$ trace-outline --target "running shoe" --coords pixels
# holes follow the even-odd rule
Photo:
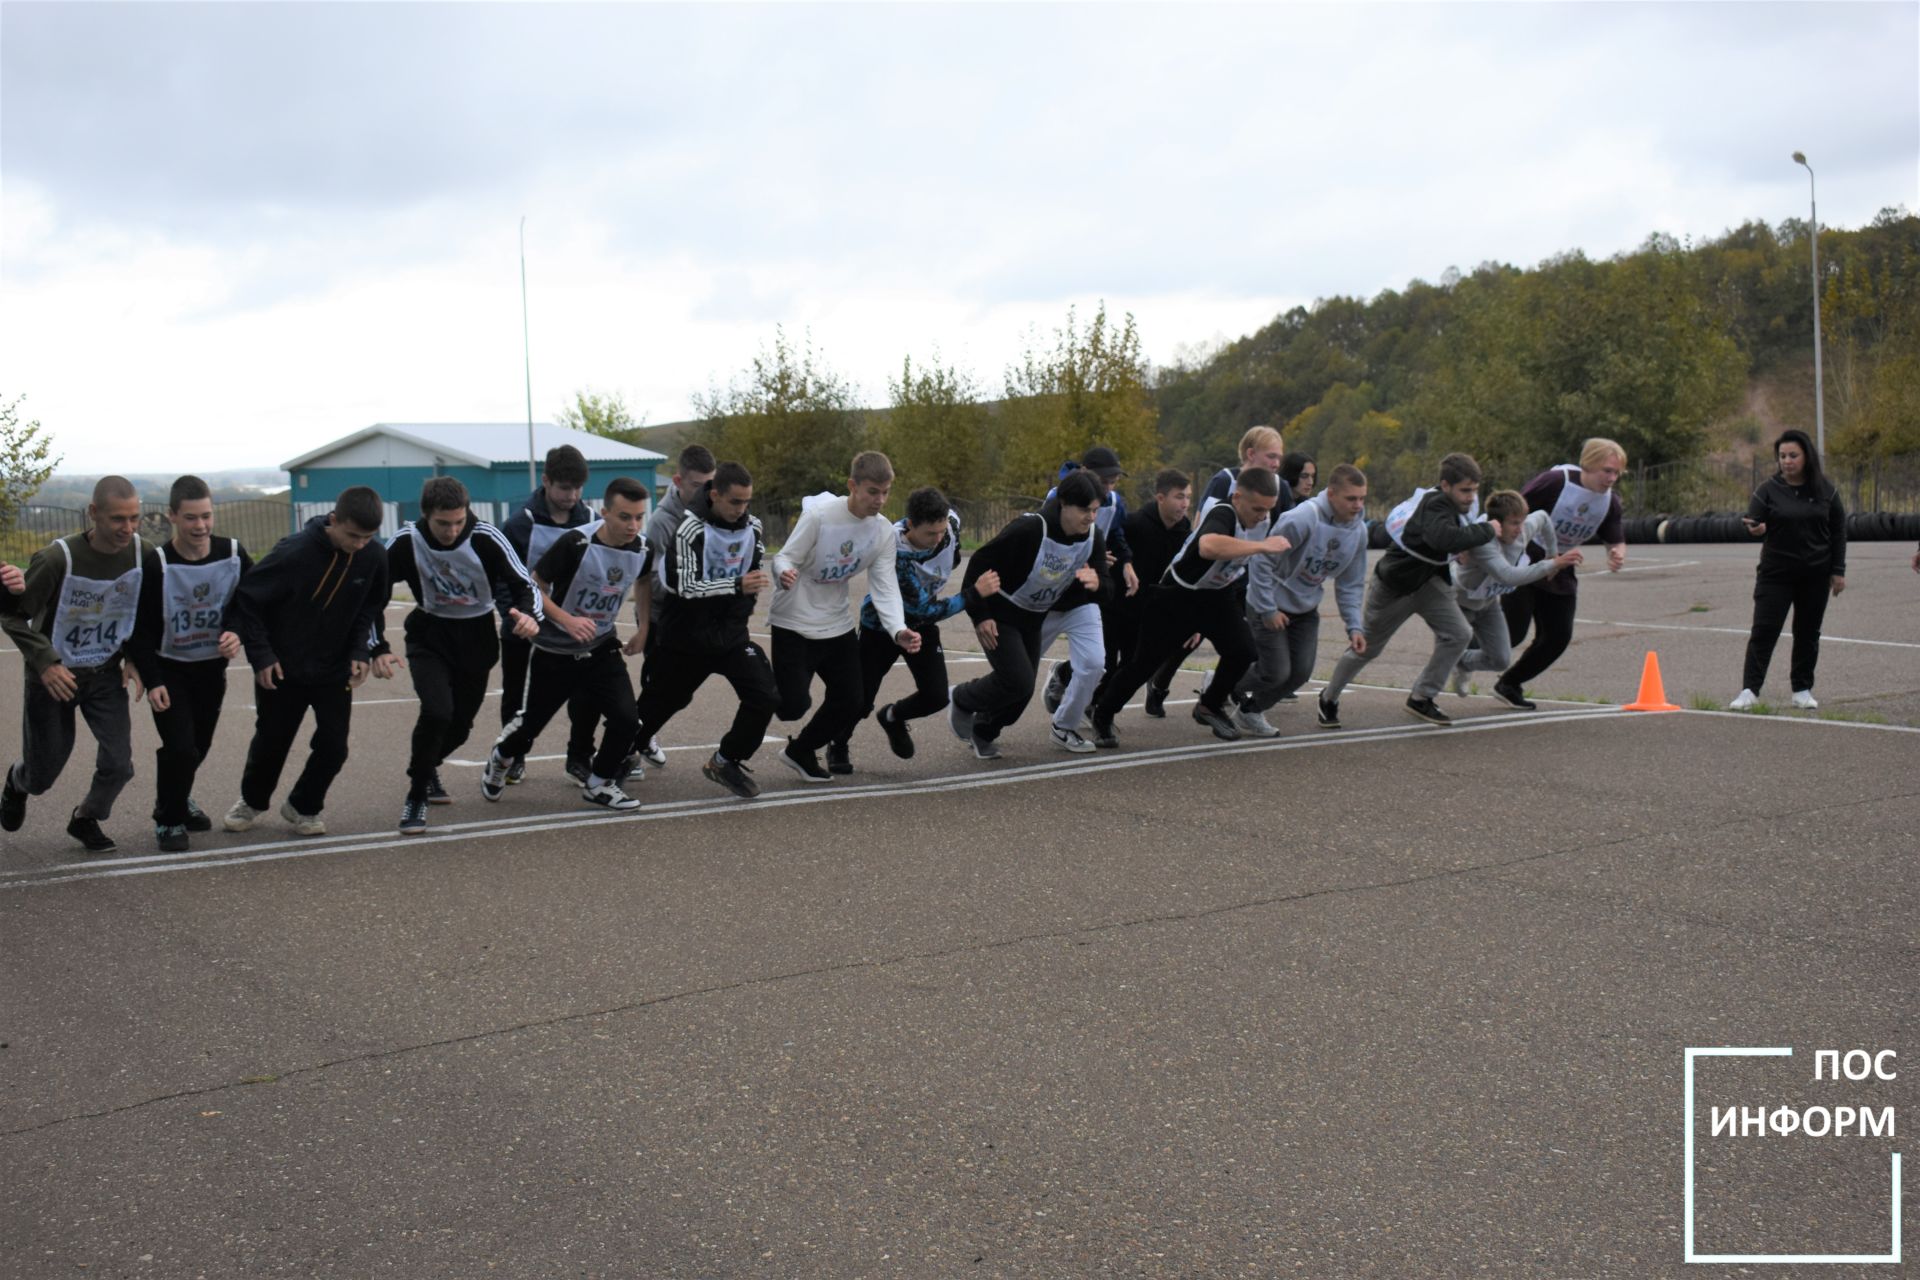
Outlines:
[[[570,757],[565,761],[564,770],[568,777],[583,786],[587,785],[591,774],[591,762],[588,758]]]
[[[1193,708],[1192,717],[1195,722],[1209,728],[1216,738],[1226,741],[1236,741],[1242,736],[1234,724],[1222,711],[1213,709],[1203,702],[1198,702]]]
[[[187,831],[191,833],[201,833],[210,832],[213,827],[212,819],[190,797],[187,803],[188,814],[184,825]]]
[[[1117,749],[1119,744],[1111,718],[1103,718],[1095,714],[1092,719],[1093,739],[1096,749]]]
[[[657,769],[666,767],[668,762],[666,754],[660,746],[656,735],[650,737],[638,753],[642,760],[649,766]]]
[[[1456,666],[1450,680],[1451,691],[1457,696],[1463,697],[1468,696],[1467,690],[1468,672],[1462,667]]]
[[[1753,707],[1758,701],[1757,694],[1752,690],[1743,688],[1739,693],[1729,704],[1729,710],[1738,711],[1746,711]]]
[[[801,777],[803,781],[814,783],[826,783],[831,781],[831,775],[819,762],[816,752],[798,749],[790,738],[788,744],[778,754],[778,758]]]
[[[1056,713],[1065,695],[1069,680],[1067,663],[1056,661],[1052,666],[1050,676],[1043,692],[1043,703],[1049,715]]]
[[[877,715],[877,720],[887,737],[890,748],[897,758],[912,759],[915,753],[915,746],[907,723],[899,719],[894,704],[889,704]]]
[[[1146,688],[1143,711],[1146,716],[1154,718],[1165,718],[1165,701],[1171,691],[1149,684]]]
[[[1791,704],[1795,709],[1808,710],[1818,709],[1818,704],[1810,689],[1793,691],[1791,698]]]
[[[580,790],[582,799],[592,805],[618,812],[629,812],[640,808],[640,801],[626,794],[616,782],[603,781],[585,786]]]
[[[23,825],[29,793],[14,784],[11,768],[8,768],[3,786],[0,784],[0,828],[8,832],[18,831]]]
[[[854,772],[850,757],[850,750],[848,744],[830,743],[827,749],[827,767],[830,774],[837,775],[850,775]]]
[[[244,799],[236,800],[223,816],[222,825],[225,830],[231,832],[245,832],[251,829],[255,822],[265,811],[251,808]]]
[[[1320,727],[1336,729],[1341,727],[1337,700],[1329,701],[1323,693],[1317,699],[1317,722]]]
[[[759,786],[751,776],[751,768],[741,763],[724,759],[716,752],[702,767],[703,776],[726,788],[742,799],[753,799],[759,794]]]
[[[156,824],[155,832],[158,849],[162,852],[171,853],[184,852],[190,849],[189,829],[183,824]]]
[[[437,768],[431,774],[425,790],[425,802],[431,805],[449,805],[453,803],[453,798],[447,791],[442,782]]]
[[[1280,736],[1280,730],[1269,722],[1263,712],[1249,711],[1242,707],[1236,707],[1232,716],[1233,725],[1244,736],[1258,738],[1272,738]]]
[[[1436,725],[1451,725],[1453,720],[1441,710],[1433,699],[1409,697],[1404,705],[1407,712],[1417,718]]]
[[[489,801],[499,801],[507,783],[508,762],[501,757],[498,750],[490,752],[480,780],[480,787],[483,798]]]
[[[298,812],[290,800],[283,803],[280,809],[280,816],[293,827],[295,834],[305,837],[325,836],[327,828],[323,818],[317,814],[308,815]]]
[[[958,707],[957,702],[949,701],[948,716],[951,729],[961,742],[970,744],[973,739],[973,730],[974,716]]]
[[[91,817],[82,817],[77,808],[72,813],[66,828],[67,834],[80,843],[88,856],[102,856],[117,851],[117,843],[102,830],[98,821]]]
[[[1051,730],[1052,739],[1055,745],[1071,753],[1080,754],[1090,753],[1096,750],[1095,744],[1085,738],[1078,732],[1072,729],[1063,729],[1055,725]]]
[[[994,760],[1000,758],[1002,753],[997,741],[983,738],[976,734],[971,739],[970,744],[976,758],[982,760]]]
[[[506,771],[504,782],[509,785],[521,783],[524,779],[527,769],[527,758],[523,755],[514,757]]]
[[[428,800],[424,797],[416,798],[410,795],[404,801],[398,829],[401,835],[419,835],[426,831],[428,823]]]
[[[1496,681],[1493,687],[1493,695],[1497,700],[1514,709],[1526,711],[1537,710],[1537,704],[1527,699],[1519,686],[1503,681]]]

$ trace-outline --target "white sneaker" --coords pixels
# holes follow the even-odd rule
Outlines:
[[[1063,729],[1055,725],[1050,731],[1054,744],[1069,752],[1077,754],[1093,753],[1096,749],[1095,744],[1085,738],[1078,732],[1072,729]]]
[[[292,826],[296,834],[305,837],[320,836],[326,834],[327,829],[324,820],[318,815],[306,815],[298,813],[289,800],[280,807],[280,816]]]
[[[1246,736],[1260,738],[1271,738],[1280,736],[1280,730],[1269,722],[1263,712],[1250,712],[1237,706],[1232,713],[1233,724]]]
[[[1728,704],[1729,710],[1738,711],[1744,711],[1753,707],[1758,700],[1754,691],[1743,688],[1737,696]]]
[[[651,737],[642,749],[638,753],[648,766],[657,769],[665,768],[668,762],[667,756],[658,743],[657,735]]]
[[[236,801],[224,815],[222,821],[223,828],[230,832],[244,832],[250,830],[258,818],[265,811],[252,809],[243,799]]]
[[[1463,697],[1467,695],[1467,672],[1462,668],[1456,667],[1452,675],[1450,685],[1452,691],[1455,695]]]
[[[588,803],[614,811],[631,811],[640,808],[640,801],[626,794],[617,783],[610,781],[593,782],[590,777],[590,783],[581,790],[582,799]]]
[[[1204,700],[1215,674],[1214,670],[1209,670],[1202,675],[1198,688],[1198,696]]]
[[[1808,710],[1817,709],[1818,704],[1810,690],[1800,690],[1793,693],[1791,699],[1791,704],[1795,709]]]

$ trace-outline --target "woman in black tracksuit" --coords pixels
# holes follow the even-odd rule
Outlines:
[[[1829,598],[1837,596],[1845,589],[1846,514],[1836,489],[1823,475],[1817,450],[1805,432],[1796,429],[1783,432],[1774,444],[1779,470],[1753,493],[1744,523],[1750,535],[1765,538],[1756,576],[1753,623],[1746,654],[1741,692],[1731,705],[1742,710],[1756,702],[1775,646],[1791,609],[1794,621],[1790,672],[1793,706],[1807,710],[1818,706],[1812,695],[1822,622]]]

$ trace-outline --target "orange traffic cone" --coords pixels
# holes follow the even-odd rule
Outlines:
[[[1645,658],[1638,696],[1635,701],[1625,705],[1624,709],[1632,711],[1663,712],[1681,710],[1677,705],[1667,702],[1656,652],[1649,650]]]

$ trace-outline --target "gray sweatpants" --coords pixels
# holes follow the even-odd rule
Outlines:
[[[1498,597],[1481,601],[1476,609],[1462,605],[1462,611],[1473,633],[1473,640],[1458,664],[1461,671],[1504,671],[1512,661],[1509,625]]]
[[[1412,685],[1412,697],[1431,700],[1441,691],[1473,634],[1455,599],[1451,585],[1444,577],[1429,577],[1410,595],[1383,587],[1377,575],[1368,581],[1362,628],[1368,649],[1364,655],[1348,650],[1338,662],[1321,696],[1329,702],[1337,702],[1345,687],[1365,665],[1384,651],[1389,640],[1410,617],[1419,614],[1433,630],[1435,641],[1433,654]]]
[[[1287,614],[1288,626],[1278,630],[1269,630],[1265,624],[1265,616],[1248,606],[1247,615],[1257,654],[1256,663],[1239,682],[1234,694],[1241,707],[1250,712],[1265,712],[1287,695],[1295,692],[1310,679],[1317,651],[1319,617],[1318,612]]]
[[[115,800],[134,775],[128,690],[122,684],[120,663],[115,662],[74,673],[79,686],[73,701],[57,702],[36,675],[29,673],[25,681],[21,760],[13,765],[10,776],[15,785],[35,796],[47,793],[58,779],[76,745],[76,715],[83,716],[98,745],[92,784],[77,809],[78,815],[104,821],[110,818]]]

